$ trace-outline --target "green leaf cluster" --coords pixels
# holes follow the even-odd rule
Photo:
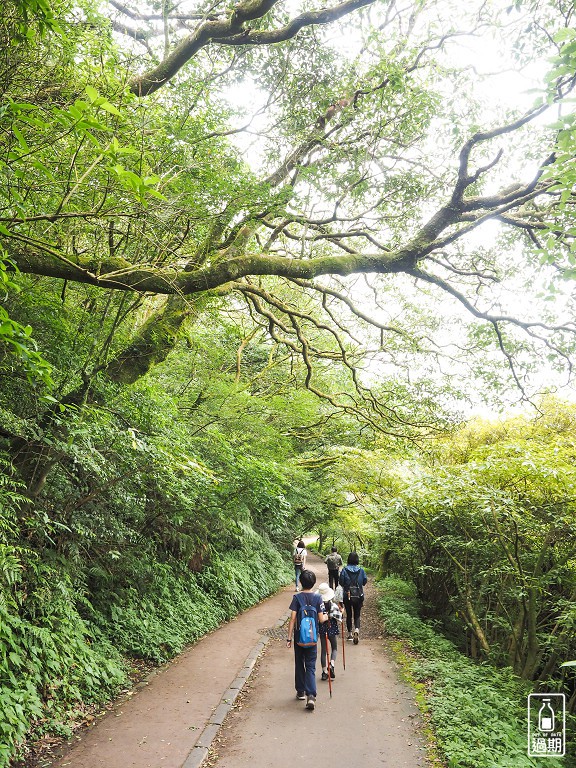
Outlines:
[[[32,335],[32,326],[22,324],[11,318],[4,306],[0,306],[0,371],[14,371],[19,367],[24,371],[29,383],[39,383],[49,387],[53,384],[51,376],[51,366],[38,351],[38,347]],[[8,293],[21,290],[8,270],[9,266],[13,268],[8,258],[7,260],[0,251],[0,293],[7,299]]]
[[[522,417],[493,425],[472,424],[455,435],[451,444],[446,441],[442,464],[414,468],[405,487],[385,507],[379,526],[380,532],[377,546],[383,570],[413,580],[425,614],[436,618],[461,647],[473,656],[511,667],[525,679],[554,680],[554,685],[572,687],[569,673],[560,671],[560,663],[574,656],[574,594],[576,587],[575,429],[574,406],[549,401],[542,404],[542,416],[533,420]]]
[[[419,605],[408,583],[392,578],[379,583],[380,592],[379,609],[388,634],[401,640],[405,650],[398,649],[397,656],[410,677],[425,694],[425,708],[438,744],[450,768],[508,768],[513,765],[518,768],[537,768],[541,760],[527,757],[527,698],[533,687],[507,669],[497,670],[486,664],[478,664],[465,656],[430,624],[418,617]],[[565,764],[562,758],[549,758],[547,764],[560,768]]]

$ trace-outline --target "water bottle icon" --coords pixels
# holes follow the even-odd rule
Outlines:
[[[539,730],[543,732],[549,732],[554,730],[554,721],[555,719],[554,712],[550,704],[550,699],[543,699],[542,707],[540,708],[538,718]]]

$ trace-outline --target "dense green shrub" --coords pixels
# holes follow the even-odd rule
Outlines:
[[[81,620],[68,600],[63,599],[46,606],[43,616],[32,621],[23,618],[5,605],[0,605],[0,641],[2,648],[0,699],[0,765],[5,765],[12,751],[14,743],[22,739],[32,724],[36,724],[39,732],[60,729],[70,716],[70,710],[81,701],[87,704],[101,702],[109,698],[125,679],[124,665],[117,651],[104,638],[98,638]]]
[[[380,582],[379,609],[388,634],[402,639],[411,652],[402,656],[402,662],[413,679],[425,686],[427,707],[433,729],[450,768],[533,768],[541,765],[541,759],[527,757],[527,735],[526,731],[527,697],[532,689],[531,685],[513,674],[510,669],[496,669],[487,664],[477,663],[460,653],[454,645],[418,616],[419,607],[414,590],[406,583],[393,577]],[[546,765],[550,768],[568,768],[568,759],[547,758]]]
[[[97,608],[93,609],[92,619],[115,646],[127,655],[146,658],[159,662],[165,661],[181,651],[185,645],[193,642],[239,612],[268,596],[291,579],[291,569],[276,550],[263,538],[252,533],[251,539],[258,543],[259,549],[237,549],[233,553],[215,554],[211,563],[197,573],[183,569],[179,562],[149,564],[148,572],[150,579],[147,586],[137,589],[128,583],[120,594],[106,590],[95,596]]]
[[[109,417],[88,411],[78,420],[73,440],[61,448],[71,459],[66,472],[49,477],[49,492],[33,504],[24,496],[8,462],[1,463],[0,484],[0,766],[8,765],[28,741],[46,733],[65,735],[88,708],[110,699],[127,678],[130,656],[163,662],[223,622],[273,592],[291,579],[291,569],[264,532],[257,532],[251,524],[252,506],[257,503],[282,504],[282,482],[262,488],[263,466],[258,474],[245,470],[239,475],[247,494],[238,508],[227,508],[228,493],[238,494],[233,479],[215,483],[213,472],[172,438],[170,433],[145,438],[118,428]],[[255,492],[255,502],[250,501],[251,483]]]
[[[559,665],[575,655],[576,526],[574,440],[576,433],[576,415],[573,408],[544,406],[539,420],[516,419],[476,435],[472,425],[456,435],[443,464],[419,468],[385,508],[379,524],[379,536],[373,548],[380,553],[380,569],[385,573],[395,573],[415,583],[424,615],[439,619],[464,651],[497,665],[512,667],[518,675],[534,681],[560,680],[575,707],[573,676]]]
[[[185,572],[180,563],[150,563],[147,571],[151,578],[146,587],[118,586],[118,592],[104,591],[92,596],[92,602],[72,588],[60,573],[42,566],[36,568],[34,582],[27,580],[28,592],[17,602],[5,587],[0,596],[0,766],[6,766],[26,735],[48,733],[66,735],[75,718],[74,708],[103,702],[111,698],[126,679],[128,668],[126,657],[146,658],[158,662],[166,661],[225,620],[270,594],[291,578],[291,568],[264,538],[253,533],[248,539],[258,550],[249,547],[216,557],[201,573]]]

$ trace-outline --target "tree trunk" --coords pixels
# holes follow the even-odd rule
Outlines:
[[[164,361],[177,342],[183,323],[190,318],[197,319],[207,299],[201,294],[195,299],[185,299],[179,296],[170,296],[162,309],[150,317],[138,332],[132,342],[120,353],[105,366],[104,372],[111,381],[120,384],[132,384],[147,373],[154,366]]]
[[[466,586],[466,611],[470,625],[473,631],[474,635],[483,651],[487,654],[490,652],[490,646],[483,630],[480,624],[473,606],[471,596],[471,591],[469,585]]]
[[[537,585],[531,586],[528,590],[528,603],[526,617],[527,641],[527,648],[525,661],[522,669],[521,676],[526,679],[533,679],[537,669],[540,648],[537,635],[537,626],[539,610],[538,597],[540,593],[538,582],[542,575],[544,568],[544,564],[550,547],[555,537],[555,526],[551,526],[548,531],[540,551],[532,576],[533,582]]]
[[[527,642],[527,646],[525,659],[521,674],[524,679],[532,679],[534,675],[539,653],[539,644],[537,636],[537,617],[538,613],[536,596],[537,588],[533,587],[529,589],[528,598],[528,608],[526,616]]]
[[[133,384],[153,367],[164,361],[177,342],[183,325],[188,319],[196,320],[213,294],[206,293],[187,299],[177,296],[170,296],[159,311],[154,313],[136,333],[131,343],[95,374],[104,376],[116,384]],[[17,437],[13,440],[11,448],[12,460],[26,486],[28,498],[33,499],[42,491],[49,473],[62,457],[52,446],[50,441],[53,435],[60,440],[65,439],[68,427],[65,418],[66,411],[60,413],[60,405],[81,407],[86,401],[98,402],[98,395],[92,391],[93,377],[86,376],[83,384],[68,393],[56,406],[45,413],[40,422],[41,431],[49,438],[45,442],[41,440],[29,441]]]
[[[510,640],[508,655],[508,663],[518,675],[520,671],[519,666],[521,666],[521,653],[520,655],[521,644],[525,629],[525,618],[526,612],[523,602],[520,606],[520,613],[516,621],[512,627],[512,633]]]

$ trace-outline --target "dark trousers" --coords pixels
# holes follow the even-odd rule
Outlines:
[[[352,632],[352,627],[360,629],[360,616],[363,600],[358,603],[351,604],[349,599],[344,595],[344,603],[346,614],[346,624],[348,633]]]
[[[329,587],[335,590],[338,585],[339,581],[339,569],[328,569]]]
[[[295,675],[295,687],[297,692],[304,692],[308,695],[317,696],[316,683],[316,671],[317,645],[306,647],[302,647],[294,643]]]

